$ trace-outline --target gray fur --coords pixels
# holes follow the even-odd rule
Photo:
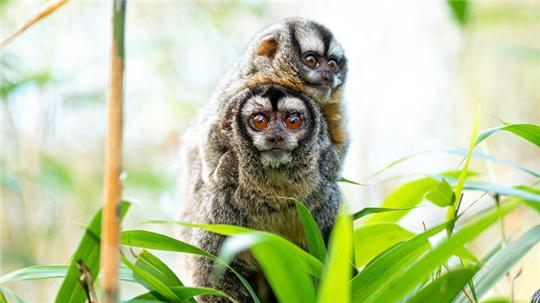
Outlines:
[[[191,182],[188,194],[187,209],[183,220],[196,223],[231,224],[277,233],[305,248],[305,237],[293,202],[279,197],[292,197],[303,201],[313,215],[326,240],[334,223],[341,200],[341,193],[336,182],[339,170],[340,160],[329,139],[327,125],[318,107],[312,99],[305,95],[280,86],[270,85],[260,85],[242,91],[232,99],[223,110],[226,118],[210,134],[208,140],[213,143],[227,138],[229,145],[225,147],[213,173],[207,182],[202,179],[199,153],[191,153]],[[275,168],[263,165],[260,150],[253,143],[256,136],[261,135],[248,129],[245,108],[252,108],[255,100],[259,100],[270,90],[278,90],[286,95],[278,101],[278,108],[299,106],[298,111],[306,111],[306,130],[303,136],[296,137],[297,143],[290,155],[292,160]],[[195,285],[201,287],[211,287],[223,290],[241,302],[252,302],[251,298],[240,282],[231,272],[227,272],[220,280],[213,279],[211,275],[213,264],[211,260],[202,257],[186,256],[185,264]],[[213,254],[219,254],[219,250],[224,240],[223,236],[202,230],[185,228],[182,232],[185,240]],[[235,259],[232,266],[249,280],[254,282],[261,279],[261,271],[249,253],[245,253]],[[224,298],[208,296],[199,298],[199,302],[227,302]],[[273,302],[274,298],[270,295],[261,299],[265,302]],[[254,286],[261,295],[267,288]]]

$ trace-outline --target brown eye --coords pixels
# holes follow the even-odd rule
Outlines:
[[[290,129],[298,129],[302,124],[302,119],[299,114],[291,114],[286,117],[284,121],[285,126]]]
[[[328,62],[328,66],[330,70],[334,73],[337,72],[338,68],[337,62],[334,60],[329,60]]]
[[[261,130],[265,129],[268,125],[268,117],[264,114],[260,113],[258,114],[254,114],[250,119],[251,126],[256,130]]]
[[[316,68],[319,64],[319,63],[316,57],[312,54],[309,54],[304,57],[304,62],[308,67],[312,68]]]

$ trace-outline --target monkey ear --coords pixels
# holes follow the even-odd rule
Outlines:
[[[278,47],[278,43],[277,38],[272,35],[270,35],[265,37],[260,40],[257,46],[256,53],[260,56],[264,56],[269,58],[273,58],[276,52]]]

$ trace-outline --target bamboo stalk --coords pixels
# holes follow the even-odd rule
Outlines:
[[[121,196],[121,183],[120,179],[122,156],[123,113],[124,75],[124,27],[126,0],[113,0],[113,15],[112,19],[113,27],[110,74],[110,83],[108,99],[108,127],[106,149],[106,159],[104,192],[105,198],[103,212],[101,247],[101,269],[102,277],[101,284],[104,291],[104,302],[116,303],[118,284],[119,254],[119,227],[118,209]]]
[[[0,41],[0,48],[1,48],[8,44],[18,36],[24,32],[29,28],[35,24],[55,11],[70,0],[58,0],[50,3],[42,9],[33,17],[24,23],[16,30]]]

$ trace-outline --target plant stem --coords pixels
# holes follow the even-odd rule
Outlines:
[[[108,99],[108,126],[106,150],[105,176],[104,183],[105,199],[103,213],[101,247],[101,257],[102,287],[104,291],[104,302],[116,303],[118,284],[119,254],[119,228],[118,208],[121,197],[121,183],[120,179],[122,155],[123,115],[124,73],[124,25],[126,4],[126,0],[114,0],[113,5],[113,35],[111,52],[110,85]]]
[[[24,32],[29,28],[35,24],[55,11],[70,0],[58,0],[53,2],[52,2],[41,10],[35,16],[28,20],[24,23],[16,30],[0,41],[0,48],[1,48],[8,44],[12,41],[18,36]]]

